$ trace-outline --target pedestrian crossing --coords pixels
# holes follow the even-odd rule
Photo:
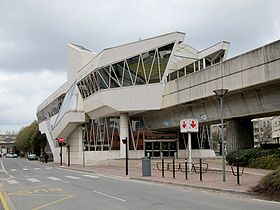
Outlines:
[[[27,171],[34,170],[38,171],[43,170],[48,170],[54,168],[52,167],[38,168],[39,167],[35,168],[30,168],[24,167],[20,169],[8,169],[7,171],[15,172],[23,170],[21,171]]]
[[[71,179],[72,180],[79,180],[89,178],[93,179],[97,179],[101,177],[93,175],[88,174],[84,174],[80,176],[71,176],[69,175],[61,177],[43,177],[37,178],[29,177],[23,178],[29,182],[36,183],[44,182],[44,179],[46,179],[54,181],[66,181]],[[19,184],[19,180],[13,179],[6,179],[8,180],[4,180],[9,184],[13,184],[11,185],[18,184]]]

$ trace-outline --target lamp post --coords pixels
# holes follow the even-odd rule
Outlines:
[[[226,180],[225,169],[225,149],[224,136],[224,132],[223,117],[224,113],[223,106],[223,99],[224,95],[226,95],[228,91],[228,89],[218,89],[213,91],[216,95],[217,96],[219,97],[220,101],[220,109],[221,125],[221,134],[222,150],[222,166],[223,182],[227,181]]]

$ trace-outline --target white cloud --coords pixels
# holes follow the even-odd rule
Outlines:
[[[66,76],[61,73],[54,73],[50,71],[44,71],[37,73],[32,72],[24,73],[12,74],[0,73],[0,116],[1,114],[0,123],[0,131],[13,130],[17,130],[23,126],[29,125],[32,121],[36,119],[36,115],[35,117],[37,107],[42,101],[59,87],[66,80]],[[10,126],[10,129],[7,128],[7,125]]]
[[[66,80],[67,53],[67,43],[75,43],[81,45],[98,53],[103,49],[133,41],[173,31],[181,31],[186,32],[185,42],[200,50],[218,42],[224,40],[231,42],[229,56],[237,55],[273,41],[279,39],[280,29],[279,25],[280,21],[280,1],[276,0],[226,0],[214,0],[210,1],[200,0],[117,0],[79,0],[46,0],[42,1],[34,0],[11,0],[1,1],[0,12],[0,121],[0,130],[22,126],[31,123],[35,118],[36,107],[59,86]]]

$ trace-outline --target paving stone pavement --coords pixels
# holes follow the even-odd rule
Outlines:
[[[234,192],[238,193],[251,194],[250,189],[257,184],[261,178],[273,171],[260,169],[244,168],[244,172],[242,176],[240,176],[240,185],[237,184],[237,177],[233,175],[230,165],[226,165],[226,182],[223,182],[222,177],[222,167],[221,158],[217,158],[213,159],[203,159],[202,163],[208,163],[208,170],[206,173],[202,173],[202,182],[200,179],[200,174],[193,171],[188,173],[188,179],[186,180],[185,172],[178,170],[179,162],[184,170],[184,159],[175,159],[176,167],[175,178],[173,178],[173,171],[166,171],[165,169],[164,177],[162,177],[162,171],[157,168],[161,168],[161,159],[151,159],[151,176],[142,176],[142,159],[137,159],[129,160],[128,175],[126,175],[125,164],[125,159],[111,160],[93,163],[90,165],[88,164],[84,167],[80,165],[63,166],[66,168],[83,171],[91,172],[93,173],[111,176],[116,176],[129,179],[133,179],[157,182],[179,185],[190,187],[229,192]],[[165,159],[165,164],[168,162],[172,167],[172,159]],[[199,160],[194,159],[192,163],[199,163]],[[241,172],[242,168],[240,168]]]

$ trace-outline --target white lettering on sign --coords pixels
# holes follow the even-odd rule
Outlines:
[[[181,133],[196,132],[198,132],[199,124],[197,119],[184,119],[180,121],[180,129]]]

